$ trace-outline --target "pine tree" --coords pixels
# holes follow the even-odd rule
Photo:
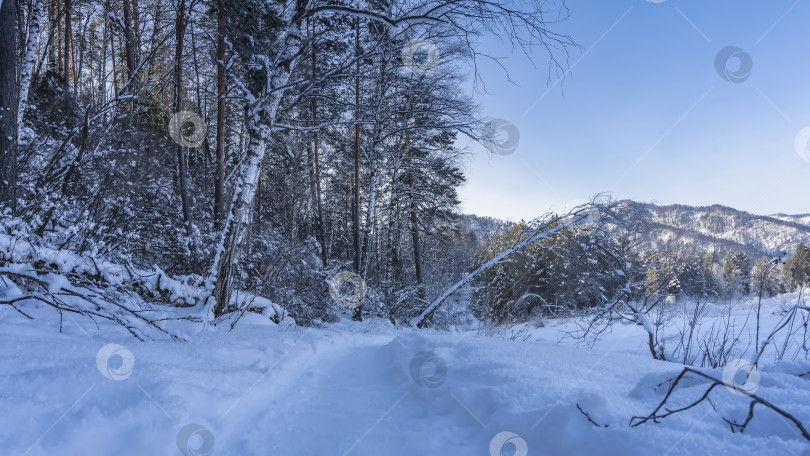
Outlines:
[[[810,248],[802,242],[797,247],[794,255],[789,258],[783,268],[785,281],[791,289],[795,290],[810,284]]]
[[[787,290],[783,278],[782,265],[779,258],[775,259],[763,255],[754,265],[751,272],[751,291],[756,294],[762,293],[763,297],[772,297],[778,294],[783,293]]]
[[[750,278],[752,265],[749,256],[743,252],[731,252],[726,255],[723,264],[723,272],[728,285],[732,293],[740,293],[746,296],[750,291]]]

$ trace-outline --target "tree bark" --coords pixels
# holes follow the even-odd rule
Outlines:
[[[65,0],[64,5],[65,29],[63,63],[63,83],[66,91],[70,91],[70,84],[71,76],[70,72],[71,66],[72,21],[71,19],[72,9],[71,0]]]
[[[225,145],[226,123],[226,99],[225,62],[226,46],[225,42],[226,28],[224,6],[224,0],[217,0],[217,49],[216,53],[217,77],[217,121],[216,144],[216,164],[214,198],[214,221],[216,230],[221,230],[225,209],[225,172],[226,154]]]
[[[317,230],[318,234],[318,240],[321,246],[321,255],[322,265],[325,269],[328,265],[328,253],[325,232],[325,224],[322,201],[319,150],[319,143],[318,132],[316,129],[313,133],[313,150],[314,190],[315,203],[317,212],[318,222]],[[312,27],[312,53],[311,57],[312,75],[312,81],[316,81],[317,69],[315,38],[315,23],[313,20]],[[317,127],[317,100],[314,93],[311,100],[311,106],[313,125]]]
[[[362,251],[360,231],[360,128],[360,62],[359,58],[360,54],[360,21],[358,16],[355,22],[355,56],[357,60],[356,64],[355,87],[355,125],[354,158],[353,213],[353,233],[354,255],[354,272],[361,275]],[[352,319],[356,321],[362,321],[362,304],[356,307]]]
[[[130,0],[132,1],[131,5],[132,21],[133,28],[132,33],[133,41],[133,58],[136,68],[140,61],[140,46],[141,42],[140,29],[140,24],[139,9],[138,0]]]
[[[5,62],[0,67],[0,202],[16,213],[17,155],[17,136],[18,132],[17,117],[17,103],[18,99],[17,84],[17,33],[16,0],[0,0],[0,61]]]
[[[399,247],[401,235],[398,221],[399,219],[397,180],[398,169],[392,173],[391,192],[392,192],[389,204],[389,215],[387,240],[390,258],[392,285],[397,288],[402,279],[402,264],[399,253]]]
[[[418,225],[418,220],[417,207],[415,193],[415,181],[412,156],[410,152],[410,138],[406,137],[405,141],[406,153],[406,160],[408,168],[408,181],[410,201],[410,220],[413,245],[413,252],[415,273],[419,298],[423,300],[425,299],[424,281],[422,267],[422,256]]]
[[[229,216],[224,225],[221,243],[215,258],[214,275],[209,279],[208,288],[215,282],[212,296],[214,301],[206,304],[213,313],[212,317],[217,317],[223,314],[229,305],[234,284],[234,280],[242,254],[249,226],[253,218],[253,210],[261,168],[261,163],[265,155],[269,127],[260,126],[252,128],[246,156],[235,192]],[[275,100],[276,107],[280,100]]]
[[[176,87],[175,98],[175,114],[183,110],[183,68],[182,64],[183,52],[183,46],[186,23],[185,18],[185,0],[180,0],[177,13],[176,22],[176,43],[175,66],[175,83]],[[190,204],[187,191],[188,174],[185,148],[179,143],[176,148],[177,153],[179,176],[179,190],[181,201],[183,219],[187,235],[191,235],[192,233]],[[183,125],[177,125],[177,128],[183,129]],[[125,5],[128,0],[124,0]]]
[[[371,232],[374,226],[376,199],[377,176],[374,162],[371,162],[369,167],[370,169],[370,184],[368,192],[369,195],[365,223],[362,236],[362,249],[361,276],[366,277],[369,265],[369,247],[371,243]]]
[[[48,65],[47,69],[59,73],[61,64],[59,44],[59,17],[60,19],[58,4],[52,1],[53,2],[48,2],[48,17],[50,22],[49,31],[49,40],[47,48],[47,55]]]
[[[359,18],[357,18],[355,24],[355,55],[357,59],[355,81],[355,111],[354,164],[353,203],[353,234],[354,256],[354,272],[360,274],[361,257],[360,226],[360,204],[360,174],[359,170],[360,162],[360,84],[359,76],[360,72],[360,60],[359,62],[360,48],[359,39],[360,37]]]
[[[113,88],[113,98],[117,98],[119,94],[118,82],[116,62],[115,39],[116,35],[113,28],[112,22],[109,23],[110,45],[110,55],[112,66]],[[106,0],[107,10],[111,11],[109,2],[111,0]]]
[[[44,6],[44,0],[36,0],[33,3],[28,27],[29,27],[26,43],[26,49],[24,54],[20,76],[20,82],[17,119],[18,133],[22,125],[34,68],[40,28]]]
[[[76,61],[75,48],[73,40],[74,36],[72,32],[68,37],[70,44],[71,73],[70,73],[73,80],[73,87],[78,89],[78,80],[79,74],[78,67]]]
[[[123,16],[125,31],[125,49],[127,64],[128,76],[128,80],[130,80],[134,77],[135,71],[134,42],[131,15],[131,8],[129,0],[123,0]],[[134,81],[130,83],[129,91],[133,91],[132,85]]]

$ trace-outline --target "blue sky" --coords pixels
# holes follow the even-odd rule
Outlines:
[[[467,165],[468,182],[461,193],[463,211],[509,219],[530,218],[607,190],[617,197],[664,204],[678,203],[696,205],[721,204],[760,214],[810,212],[810,161],[802,160],[794,144],[799,132],[810,125],[810,1],[672,0],[654,3],[643,0],[568,0],[571,18],[554,29],[569,34],[583,49],[571,52],[570,73],[562,83],[548,82],[547,56],[537,53],[534,64],[493,37],[487,38],[482,47],[504,57],[513,84],[496,65],[484,65],[483,73],[489,94],[480,97],[485,115],[510,121],[520,130],[520,145],[512,155],[489,155],[481,145],[469,144],[472,155]],[[753,65],[748,79],[737,83],[724,80],[715,68],[715,56],[726,46],[736,46],[750,55]],[[740,61],[732,57],[726,68],[733,72],[739,69]]]

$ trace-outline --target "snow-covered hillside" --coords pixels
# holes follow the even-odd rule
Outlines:
[[[773,218],[786,221],[800,224],[810,226],[810,214],[800,214],[796,215],[782,214],[776,214],[771,216]]]
[[[631,201],[622,201],[647,215],[651,230],[646,236],[649,247],[669,242],[692,245],[704,249],[708,247],[731,251],[745,251],[751,255],[760,256],[764,254],[775,255],[782,251],[792,252],[799,242],[810,243],[810,217],[785,215],[769,216],[755,215],[728,207],[717,205],[698,207],[682,205],[659,206]]]
[[[744,434],[732,433],[723,418],[742,422],[747,413],[749,398],[722,387],[713,391],[708,402],[655,423],[629,426],[631,417],[648,415],[663,398],[670,380],[681,371],[682,365],[651,360],[641,326],[618,326],[593,349],[578,347],[560,335],[571,323],[540,327],[517,327],[494,336],[471,331],[445,332],[396,328],[384,321],[343,322],[316,329],[274,324],[259,315],[249,314],[230,332],[227,324],[203,330],[187,324],[188,342],[158,341],[138,342],[118,326],[65,316],[62,333],[58,333],[59,318],[46,308],[30,321],[7,307],[0,307],[0,410],[0,455],[142,455],[146,454],[221,455],[653,455],[801,455],[808,443],[791,423],[760,405]],[[805,422],[810,424],[810,362],[771,362],[763,363],[756,393]],[[691,377],[672,396],[673,405],[684,405],[700,397],[708,383]],[[765,327],[780,318],[776,310],[784,301],[769,300]],[[705,369],[707,374],[722,377],[722,369]]]

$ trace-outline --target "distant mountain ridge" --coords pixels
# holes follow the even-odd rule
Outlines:
[[[769,216],[778,219],[797,223],[805,225],[810,225],[810,214],[802,214],[796,215],[784,214],[776,214]]]
[[[703,249],[712,248],[722,251],[744,251],[750,255],[762,255],[775,256],[784,251],[792,253],[799,242],[810,243],[810,214],[794,215],[780,214],[768,216],[754,214],[721,205],[702,206],[698,207],[677,204],[661,206],[649,203],[641,203],[629,200],[620,202],[649,213],[650,232],[645,240],[649,247],[661,247],[669,243],[692,245]]]
[[[800,241],[810,245],[810,214],[790,214],[758,215],[717,204],[709,206],[691,206],[679,204],[665,205],[624,200],[619,202],[645,215],[649,231],[642,234],[641,249],[661,249],[670,246],[685,246],[703,250],[716,250],[721,253],[732,251],[743,251],[753,258],[764,256],[779,256],[783,251],[791,255]],[[461,216],[465,228],[478,234],[491,236],[514,223],[490,217],[467,214]]]

